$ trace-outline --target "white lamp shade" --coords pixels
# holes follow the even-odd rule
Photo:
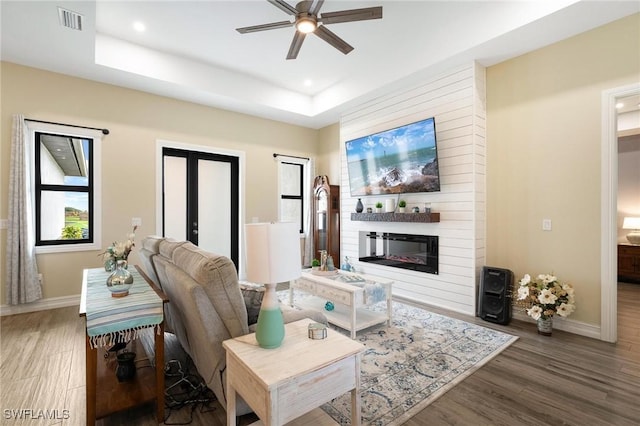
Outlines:
[[[636,229],[640,230],[640,217],[624,217],[622,229]]]
[[[265,284],[273,284],[292,280],[301,277],[301,262],[299,225],[293,223],[281,222],[279,223],[254,223],[245,225],[247,273],[247,279],[253,282]]]

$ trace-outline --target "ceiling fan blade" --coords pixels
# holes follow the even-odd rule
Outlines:
[[[313,0],[310,7],[309,8],[308,12],[309,14],[317,16],[323,3],[324,3],[324,0]]]
[[[341,11],[322,13],[318,20],[324,24],[330,24],[365,20],[378,19],[382,19],[382,6],[374,7],[358,9],[354,9]]]
[[[342,39],[322,25],[317,28],[314,32],[317,36],[331,45],[340,51],[344,54],[347,54],[353,50],[354,48]]]
[[[281,28],[290,27],[294,25],[294,23],[289,21],[281,21],[277,22],[252,26],[239,28],[235,30],[242,34],[261,31],[276,29]]]
[[[287,13],[291,15],[297,15],[298,11],[293,7],[288,4],[282,0],[266,0],[286,13]]]
[[[288,60],[292,59],[296,59],[306,35],[306,34],[297,31],[295,33],[286,59]]]

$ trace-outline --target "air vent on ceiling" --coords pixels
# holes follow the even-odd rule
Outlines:
[[[58,12],[60,25],[71,29],[78,30],[82,31],[83,25],[83,21],[84,17],[80,14],[75,12],[58,7]]]

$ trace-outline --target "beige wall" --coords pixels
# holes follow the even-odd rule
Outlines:
[[[513,269],[517,280],[524,274],[554,273],[561,279],[571,282],[576,290],[577,309],[571,319],[591,324],[600,324],[600,273],[601,231],[600,202],[601,98],[603,90],[640,82],[640,15],[634,15],[561,42],[491,67],[487,71],[487,261],[489,265]],[[552,231],[541,231],[542,218],[552,219]]]
[[[319,130],[318,151],[316,166],[317,175],[328,175],[330,184],[335,185],[340,185],[341,168],[340,157],[340,127],[339,122]]]
[[[257,216],[264,221],[277,219],[277,182],[276,163],[272,156],[273,152],[301,156],[316,156],[319,131],[203,106],[3,62],[1,69],[1,106],[0,217],[7,218],[8,167],[9,163],[12,114],[22,113],[29,118],[87,126],[106,127],[112,132],[103,139],[103,247],[111,241],[123,239],[130,230],[131,217],[141,217],[143,224],[136,239],[155,233],[155,160],[157,139],[242,151],[246,153],[246,200],[245,221]],[[37,255],[38,266],[44,277],[44,298],[79,295],[83,268],[100,266],[99,251],[70,253]],[[1,230],[0,264],[2,281],[0,292],[0,304],[4,304],[6,230]],[[319,167],[318,172],[329,173]]]

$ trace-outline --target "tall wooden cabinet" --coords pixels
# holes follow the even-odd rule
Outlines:
[[[340,254],[340,189],[338,185],[330,185],[329,180],[327,176],[317,176],[314,181],[313,197],[313,210],[314,214],[313,225],[314,247],[313,258],[320,259],[320,250],[327,250],[328,254],[332,257],[335,267],[339,268],[341,263]]]

